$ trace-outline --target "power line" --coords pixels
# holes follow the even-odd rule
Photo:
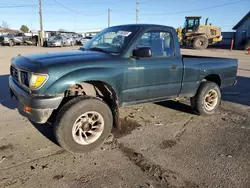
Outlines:
[[[62,4],[58,2],[55,0],[52,1],[64,8],[72,12],[77,13],[78,13],[78,12],[71,9],[70,9]]]
[[[154,16],[169,15],[180,14],[192,12],[206,10],[212,9],[220,7],[227,6],[229,5],[238,3],[244,1],[248,1],[246,0],[240,0],[232,2],[219,5],[207,7],[203,8],[190,10],[177,12],[170,13],[166,13],[150,14],[139,14],[143,16],[144,15]],[[132,15],[135,13],[128,13],[120,12],[116,12],[119,14],[128,14]]]
[[[192,12],[205,10],[212,9],[220,7],[227,6],[229,5],[238,3],[242,1],[247,1],[245,0],[240,0],[232,2],[219,5],[213,6],[208,7],[204,8],[197,9],[184,11],[171,13],[167,13],[151,14],[140,14],[143,15],[148,15],[152,16],[156,15],[154,16],[162,15],[177,14],[187,13]]]
[[[34,7],[38,5],[34,4],[31,4],[29,5],[10,5],[0,6],[0,8],[19,8],[30,7]]]

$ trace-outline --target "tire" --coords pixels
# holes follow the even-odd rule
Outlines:
[[[60,46],[62,49],[63,45],[63,42],[61,42]]]
[[[208,43],[209,43],[207,38],[202,36],[200,36],[198,37],[193,40],[193,48],[198,50],[202,50],[207,48],[208,47]]]
[[[113,118],[112,113],[108,105],[99,99],[82,97],[76,97],[65,104],[60,110],[57,115],[56,121],[54,126],[55,136],[60,146],[64,149],[72,153],[81,153],[90,151],[101,145],[109,135],[111,132],[113,124]],[[93,120],[93,117],[98,118],[93,115],[91,119],[88,113],[98,113],[99,115],[100,122],[91,124],[95,126],[100,126],[98,129],[86,131],[84,135],[83,133],[86,125],[90,130],[90,126],[87,120],[83,122],[85,123],[80,122],[79,131],[75,131],[77,126],[76,125],[77,119],[87,113],[87,116],[84,116],[84,118],[89,117],[88,119]],[[82,143],[78,143],[81,141],[80,136],[85,141]],[[85,135],[88,135],[88,139],[86,139]],[[103,124],[99,124],[102,120]],[[79,133],[81,128],[82,133]],[[84,142],[88,140],[89,143]],[[89,134],[90,132],[95,134]],[[98,137],[94,135],[100,135]],[[92,137],[92,142],[90,142]],[[102,129],[100,128],[102,125]]]
[[[14,43],[11,39],[9,42],[9,46],[11,47],[14,46]]]
[[[221,92],[219,87],[216,83],[208,81],[204,81],[206,82],[202,82],[195,96],[191,98],[191,105],[192,109],[200,115],[209,115],[214,114],[219,105],[221,101]],[[215,97],[212,96],[216,96],[216,99],[214,100],[210,99]],[[210,95],[209,98],[208,95],[209,95]],[[209,106],[208,104],[209,102]]]

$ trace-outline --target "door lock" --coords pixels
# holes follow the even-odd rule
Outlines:
[[[177,65],[171,65],[171,69],[176,69],[177,67]]]

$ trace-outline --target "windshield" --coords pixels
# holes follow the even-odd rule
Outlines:
[[[61,40],[63,38],[61,36],[57,36],[52,39],[54,40]]]
[[[93,50],[105,52],[110,53],[121,53],[123,50],[127,45],[139,28],[139,26],[118,26],[116,27],[111,27],[104,30],[98,34],[84,46],[84,49],[89,50]]]

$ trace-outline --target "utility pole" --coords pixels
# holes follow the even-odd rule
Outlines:
[[[110,14],[111,10],[109,8],[108,10],[108,27],[110,27]]]
[[[39,42],[40,46],[43,46],[43,28],[42,13],[42,9],[41,0],[39,0],[39,8],[40,22],[40,33]]]
[[[138,0],[136,2],[136,24],[138,24],[138,18],[139,8],[139,4]]]

